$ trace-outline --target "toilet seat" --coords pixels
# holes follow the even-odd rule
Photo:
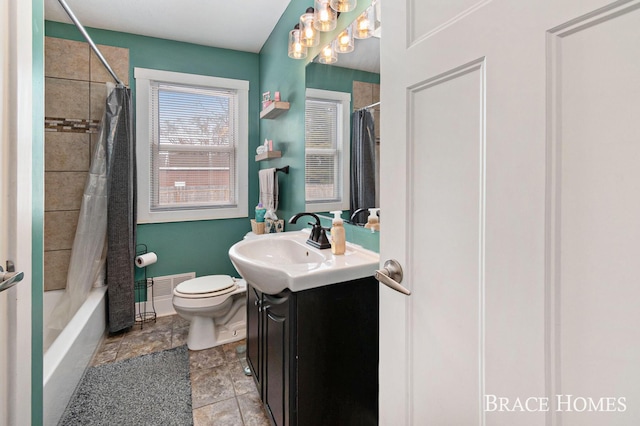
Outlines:
[[[227,275],[209,275],[188,280],[181,283],[175,288],[173,292],[175,296],[190,299],[195,299],[210,298],[224,295],[235,291],[238,287],[238,285],[234,279]]]

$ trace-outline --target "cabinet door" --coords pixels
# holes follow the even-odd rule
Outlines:
[[[289,293],[276,296],[263,295],[264,329],[264,358],[265,372],[263,380],[263,401],[276,426],[287,426],[293,424],[290,414],[291,405],[290,401],[291,365],[290,340],[293,318],[289,312],[292,295]]]
[[[261,345],[261,333],[262,323],[261,312],[262,294],[248,284],[247,293],[247,335],[246,339],[247,351],[247,362],[251,369],[259,391],[262,397],[262,387],[261,383],[262,377],[262,365],[261,358],[262,354]]]

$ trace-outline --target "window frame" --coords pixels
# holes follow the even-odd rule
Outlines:
[[[141,68],[136,67],[134,70],[136,102],[136,134],[137,178],[137,223],[159,223],[248,217],[248,99],[249,81]],[[151,201],[152,191],[150,187],[151,177],[151,116],[153,110],[151,103],[151,85],[156,82],[192,86],[237,90],[238,112],[238,132],[235,148],[235,185],[236,201],[235,206],[204,206],[200,208],[178,208],[174,210],[167,209],[151,211]]]
[[[306,168],[305,171],[305,211],[312,212],[324,212],[338,210],[349,210],[350,206],[350,161],[351,143],[350,139],[351,105],[351,93],[309,88],[307,88],[305,94],[305,107],[308,99],[315,99],[323,101],[331,101],[336,102],[339,106],[339,110],[337,120],[337,139],[336,147],[340,164],[338,167],[342,174],[339,184],[338,194],[340,199],[337,201],[328,201],[324,202],[316,201],[308,201],[306,198]],[[305,136],[305,163],[306,164],[307,149]],[[306,127],[306,115],[305,117],[305,129]]]

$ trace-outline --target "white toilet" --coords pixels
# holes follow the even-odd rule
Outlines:
[[[185,281],[181,283],[174,289],[172,301],[174,308],[178,315],[190,322],[187,343],[189,350],[200,350],[239,340],[246,336],[246,313],[245,304],[246,284],[245,280],[233,278],[227,275],[208,275]]]

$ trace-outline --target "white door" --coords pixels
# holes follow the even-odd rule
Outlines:
[[[31,1],[10,0],[2,3],[0,10],[0,98],[2,102],[0,106],[0,264],[4,269],[6,260],[13,260],[18,272],[23,271],[26,277],[16,285],[0,293],[0,426],[11,425],[27,425],[31,423],[31,254],[32,182],[31,173],[32,154],[32,67],[31,42],[32,38]]]
[[[381,40],[381,85],[382,115],[381,260],[396,258],[404,268],[403,284],[413,292],[409,297],[380,286],[380,425],[640,425],[640,84],[640,1],[576,0],[426,0],[382,1],[385,32]]]

